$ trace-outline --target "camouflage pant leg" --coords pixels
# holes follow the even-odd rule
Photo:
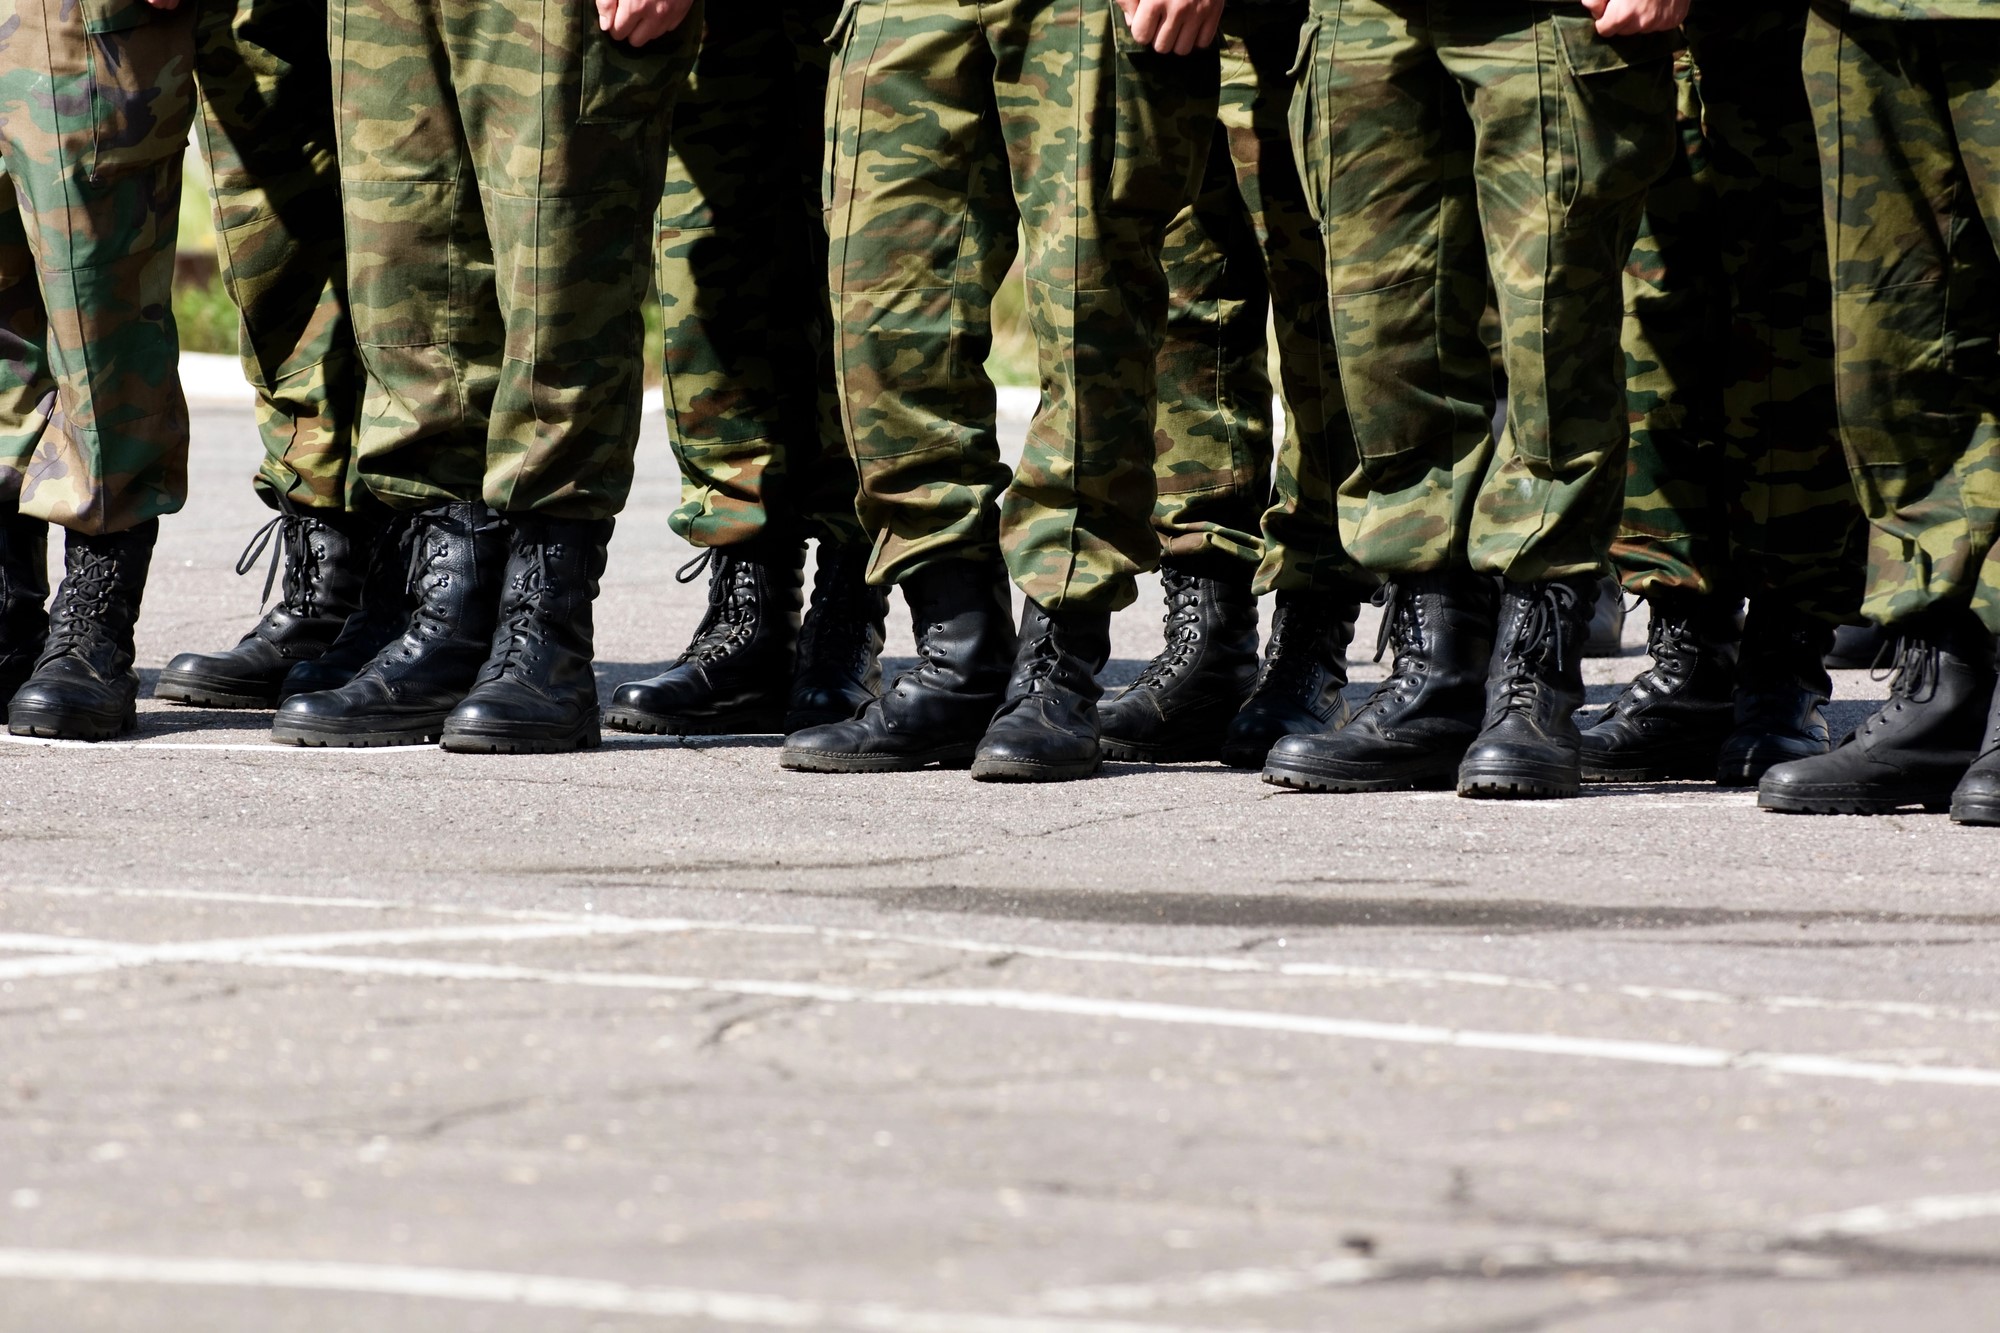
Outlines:
[[[1416,572],[1461,563],[1523,582],[1600,570],[1622,500],[1626,435],[1622,350],[1622,279],[1646,189],[1673,157],[1672,38],[1601,39],[1588,15],[1534,3],[1423,7],[1406,0],[1316,0],[1317,50],[1302,70],[1303,155],[1327,240],[1329,280],[1341,374],[1356,436],[1360,464],[1342,486],[1342,534],[1358,562],[1378,572]],[[1487,418],[1493,399],[1490,359],[1478,333],[1491,269],[1511,398],[1506,431],[1494,442]]]
[[[1807,41],[1806,71],[1819,139],[1835,293],[1836,384],[1842,434],[1862,508],[1871,527],[1864,615],[1891,625],[1936,608],[1973,606],[1991,629],[2000,629],[2000,355],[2000,256],[2000,21],[1863,21],[1834,6],[1816,6]]]
[[[349,311],[324,0],[202,0],[196,28],[201,140],[215,194],[216,234],[224,281],[241,314],[240,352],[246,376],[257,391],[259,428],[266,453],[256,486],[267,501],[312,508],[344,508],[359,485],[352,464],[352,438],[364,388]]]
[[[658,231],[657,270],[666,328],[665,391],[673,444],[682,477],[682,501],[669,520],[675,532],[699,546],[727,546],[776,530],[786,540],[808,536],[852,545],[864,540],[855,511],[856,475],[840,426],[832,362],[831,315],[826,292],[826,232],[820,197],[828,37],[840,0],[778,0],[776,18],[759,5],[712,6],[693,75],[674,105],[667,187]]]
[[[171,313],[171,287],[184,149],[193,111],[191,12],[161,13],[137,0],[16,0],[0,13],[0,154],[12,203],[0,215],[0,439],[0,500],[17,498],[21,512],[87,533],[117,532],[180,508],[185,498],[188,417],[177,374],[178,345]]]
[[[861,518],[877,542],[872,578],[891,582],[936,559],[977,557],[993,549],[996,495],[1006,486],[998,536],[1015,583],[1046,606],[1115,609],[1134,597],[1133,575],[1158,559],[1152,527],[1154,370],[1167,304],[1159,253],[1169,221],[1193,194],[1214,111],[1215,57],[1166,57],[1139,50],[1110,0],[1007,0],[974,10],[953,0],[859,0],[852,6],[830,96],[832,271],[844,408],[861,478]],[[990,302],[1012,257],[1016,218],[1026,238],[1029,317],[1038,342],[1042,395],[1020,470],[1008,485],[993,436],[994,396],[982,366],[990,341]]]
[[[481,498],[497,509],[589,520],[616,514],[629,491],[640,408],[645,294],[652,223],[663,190],[666,121],[673,95],[692,63],[700,22],[699,5],[680,30],[637,51],[602,34],[593,8],[577,3],[528,13],[483,0],[333,0],[332,34],[350,290],[357,340],[370,376],[355,456],[369,490],[399,508]]]

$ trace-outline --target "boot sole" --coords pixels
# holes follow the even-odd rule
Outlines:
[[[934,765],[946,769],[965,769],[973,766],[975,753],[975,743],[907,755],[847,754],[787,749],[780,751],[779,767],[792,771],[834,774],[859,774],[912,772],[924,770]]]
[[[136,730],[136,706],[129,708],[116,720],[68,715],[54,711],[25,708],[10,709],[9,734],[36,738],[95,742],[116,739]]]
[[[269,735],[272,741],[281,744],[319,748],[373,748],[432,745],[439,741],[443,727],[443,717],[421,723],[388,729],[325,730],[275,722]]]
[[[604,713],[603,724],[614,729],[636,734],[684,736],[761,735],[791,734],[781,714],[772,712],[745,712],[696,717],[656,714],[628,708],[612,708]]]
[[[1693,761],[1630,765],[1596,762],[1585,758],[1580,767],[1581,781],[1608,784],[1677,781],[1708,781],[1716,778],[1715,762],[1712,758]]]
[[[1072,781],[1090,778],[1101,770],[1105,756],[1101,754],[1092,760],[1062,764],[1040,764],[1015,760],[975,760],[970,775],[974,781],[990,782],[1039,783]]]
[[[1457,786],[1458,795],[1466,799],[1519,800],[1565,799],[1580,796],[1580,774],[1564,766],[1528,763],[1469,770],[1461,766]]]
[[[1928,813],[1943,813],[1954,809],[1953,793],[1948,790],[1934,790],[1928,793],[1872,795],[1851,791],[1829,790],[1820,792],[1778,793],[1759,791],[1758,808],[1786,814],[1877,816],[1895,814],[1917,805]]]
[[[241,709],[250,710],[275,708],[281,699],[276,686],[264,692],[254,692],[188,677],[170,677],[162,672],[153,692],[153,698],[178,704],[226,710]]]
[[[1450,768],[1431,773],[1408,774],[1389,777],[1367,777],[1356,774],[1331,774],[1281,766],[1266,762],[1262,770],[1262,780],[1273,785],[1309,792],[1359,794],[1450,789],[1457,780],[1457,766],[1455,760]]]
[[[2000,801],[1955,797],[1950,806],[1950,820],[1956,824],[1974,826],[2000,826]]]
[[[481,732],[445,726],[440,737],[442,748],[449,752],[471,754],[556,754],[595,750],[601,746],[602,736],[598,727],[587,723],[577,729],[558,735],[529,733]]]
[[[1113,761],[1164,764],[1213,762],[1221,758],[1220,741],[1204,743],[1156,744],[1122,742],[1103,737],[1100,742],[1104,757]]]

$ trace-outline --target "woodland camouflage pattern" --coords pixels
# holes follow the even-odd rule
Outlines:
[[[1234,5],[1225,10],[1220,47],[1222,101],[1199,194],[1168,230],[1163,255],[1170,297],[1166,339],[1159,358],[1155,525],[1168,558],[1220,555],[1261,567],[1259,591],[1333,589],[1359,579],[1339,543],[1333,496],[1334,482],[1353,468],[1324,289],[1324,252],[1291,153],[1288,110],[1306,0]],[[1273,477],[1272,392],[1266,323],[1275,324],[1285,423]]]
[[[259,430],[267,453],[256,480],[261,496],[299,508],[349,508],[359,484],[352,462],[353,433],[362,401],[363,377],[348,307],[331,82],[326,39],[326,0],[202,0],[196,6],[197,78],[201,96],[200,137],[212,177],[218,250],[225,284],[241,315],[240,352],[246,378],[257,389]]]
[[[1160,545],[1153,529],[1155,370],[1167,305],[1160,253],[1167,225],[1194,193],[1214,123],[1217,71],[1214,52],[1179,58],[1139,48],[1111,0],[854,0],[839,31],[828,103],[831,264],[845,428],[860,471],[860,518],[876,542],[870,580],[891,583],[934,560],[990,558],[998,545],[1016,584],[1046,607],[1115,610],[1135,597],[1134,574],[1155,565]],[[1042,402],[1011,484],[994,436],[995,395],[983,367],[991,342],[990,303],[1016,253],[1016,225],[1025,232],[1029,316],[1039,347]]]
[[[1992,631],[2000,632],[2000,560],[1994,549],[2000,522],[2000,317],[2000,192],[2000,20],[1914,22],[1855,17],[1823,4],[1809,24],[1805,67],[1823,167],[1835,297],[1836,380],[1841,426],[1862,508],[1871,526],[1864,615],[1885,626],[1970,605]]]
[[[829,36],[840,0],[766,0],[710,7],[694,74],[673,108],[670,162],[658,233],[658,282],[665,319],[665,395],[673,445],[682,476],[681,502],[669,519],[674,531],[699,547],[733,546],[772,532],[787,541],[810,537],[852,545],[865,540],[853,507],[857,480],[841,429],[832,358],[831,315],[825,281],[827,239],[820,195]]]
[[[1360,463],[1340,487],[1342,536],[1355,560],[1372,571],[1395,574],[1466,565],[1523,582],[1601,571],[1622,499],[1627,428],[1620,335],[1623,275],[1646,190],[1674,157],[1672,35],[1605,40],[1579,6],[1467,0],[1315,0],[1292,113],[1306,182],[1325,236],[1334,328]],[[1491,266],[1511,401],[1506,431],[1496,443],[1489,422],[1494,396],[1489,351],[1478,335]]]
[[[1799,67],[1809,0],[1742,5],[1733,0],[1697,0],[1686,27],[1691,49],[1678,68],[1683,154],[1647,197],[1646,219],[1626,277],[1628,393],[1633,423],[1623,522],[1611,558],[1625,588],[1637,594],[1772,598],[1830,622],[1851,620],[1859,603],[1863,525],[1839,439],[1833,384],[1830,291],[1816,141]]]
[[[194,106],[192,10],[163,14],[136,0],[0,0],[0,350],[0,504],[90,535],[121,531],[180,508],[185,497],[188,417],[177,374],[178,346],[170,300],[184,151]]]
[[[664,180],[667,115],[693,60],[701,19],[699,4],[678,31],[636,50],[601,33],[593,7],[580,3],[525,10],[487,0],[332,0],[331,30],[351,299],[356,335],[370,377],[355,454],[367,488],[399,509],[482,499],[496,509],[594,521],[617,513],[629,492],[640,411],[643,323],[652,227]]]

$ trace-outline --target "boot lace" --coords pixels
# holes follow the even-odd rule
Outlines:
[[[1200,642],[1200,581],[1191,574],[1164,567],[1161,574],[1166,603],[1163,619],[1165,642],[1163,649],[1142,671],[1129,688],[1133,690],[1162,687],[1191,660]]]
[[[821,563],[800,633],[797,656],[800,663],[837,664],[858,670],[864,669],[873,649],[871,628],[873,613],[856,595],[845,568],[849,557],[843,555]]]
[[[1928,703],[1935,695],[1941,676],[1940,653],[1936,646],[1922,639],[1904,635],[1882,644],[1870,669],[1871,679],[1877,681],[1888,679],[1890,699],[1843,739],[1842,745],[1851,743],[1875,730],[1880,724],[1909,705]],[[1893,653],[1894,665],[1885,672],[1883,668]]]
[[[1542,695],[1542,681],[1537,673],[1545,665],[1559,674],[1566,667],[1566,627],[1579,601],[1576,592],[1565,584],[1551,583],[1538,588],[1528,602],[1525,613],[1518,618],[1501,654],[1498,688],[1493,693],[1491,717],[1494,721],[1516,712],[1532,712]]]
[[[1289,697],[1305,694],[1318,663],[1314,650],[1324,632],[1324,625],[1315,611],[1301,603],[1287,606],[1274,618],[1265,661],[1254,687],[1253,693],[1274,693]]]
[[[235,571],[239,577],[249,575],[268,550],[270,557],[259,605],[260,612],[268,604],[282,564],[285,570],[284,587],[280,607],[302,617],[313,616],[316,606],[315,592],[318,586],[317,567],[318,554],[310,540],[313,526],[310,519],[287,510],[280,513],[256,531],[236,561]]]
[[[1422,645],[1422,629],[1416,597],[1394,582],[1385,582],[1373,595],[1370,602],[1383,611],[1373,660],[1379,664],[1392,644],[1396,651],[1390,675],[1372,691],[1355,714],[1355,720],[1381,712],[1417,682],[1416,674],[1404,670],[1406,654]]]
[[[532,548],[531,559],[525,570],[515,576],[504,602],[494,641],[499,645],[480,673],[481,683],[510,675],[517,661],[532,657],[536,639],[533,630],[548,582],[545,564],[553,547],[537,542]]]
[[[677,660],[677,665],[710,662],[735,652],[751,637],[755,626],[757,606],[756,593],[757,568],[752,563],[708,548],[676,572],[676,582],[691,583],[706,570],[710,577],[708,609],[689,644]]]
[[[45,662],[66,655],[79,654],[104,637],[106,620],[118,589],[119,563],[113,555],[86,550],[71,554],[53,611],[41,660]]]
[[[1603,717],[1607,718],[1628,711],[1643,693],[1667,693],[1667,683],[1660,673],[1663,667],[1684,674],[1692,670],[1694,659],[1698,653],[1694,624],[1689,618],[1662,615],[1655,611],[1648,628],[1648,654],[1653,664],[1627,684],[1607,707]]]

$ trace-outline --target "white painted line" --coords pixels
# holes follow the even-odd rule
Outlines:
[[[194,1259],[96,1253],[66,1250],[0,1249],[0,1279],[323,1292],[391,1296],[702,1321],[714,1324],[776,1328],[865,1330],[869,1333],[1175,1333],[1159,1324],[911,1309],[883,1303],[848,1305],[755,1294],[482,1270],[292,1260]]]
[[[287,754],[322,754],[352,756],[438,751],[436,744],[356,747],[292,746],[269,741],[257,743],[217,742],[213,743],[183,742],[150,739],[89,741],[26,737],[0,733],[0,741],[9,744],[53,748],[68,748],[95,752],[132,751],[251,753],[279,756]]]
[[[1304,979],[1327,979],[1379,985],[1466,986],[1581,995],[1608,995],[1640,1000],[1706,1006],[1759,1007],[1774,1011],[1820,1011],[1987,1024],[2000,1023],[2000,1010],[1976,1009],[1914,1001],[1848,1000],[1809,996],[1741,994],[1700,989],[1561,981],[1473,971],[1304,962],[1284,963],[1249,957],[1158,954],[1126,951],[1063,948],[970,938],[848,928],[720,920],[631,918],[603,914],[423,903],[383,899],[193,890],[61,886],[5,889],[0,892],[30,892],[52,896],[96,896],[393,911],[460,916],[488,916],[515,920],[646,923],[656,929],[809,938],[846,942],[891,943],[997,957],[1016,956],[1063,962]]]
[[[1790,1236],[1803,1240],[1871,1237],[1899,1233],[1952,1222],[2000,1217],[2000,1193],[1928,1196],[1897,1203],[1866,1206],[1803,1219],[1790,1229]]]
[[[403,958],[275,953],[249,955],[233,960],[250,966],[477,982],[527,982],[600,988],[712,993],[833,1003],[1004,1011],[1146,1023],[1260,1031],[1337,1039],[1599,1060],[1691,1069],[1760,1071],[1807,1077],[2000,1089],[2000,1069],[1964,1066],[1896,1065],[1801,1053],[1746,1051],[1673,1043],[1571,1037],[1558,1034],[1491,1031],[1333,1018],[1305,1014],[1099,998],[1053,993],[994,989],[869,989],[811,983],[616,972],[585,972]]]

